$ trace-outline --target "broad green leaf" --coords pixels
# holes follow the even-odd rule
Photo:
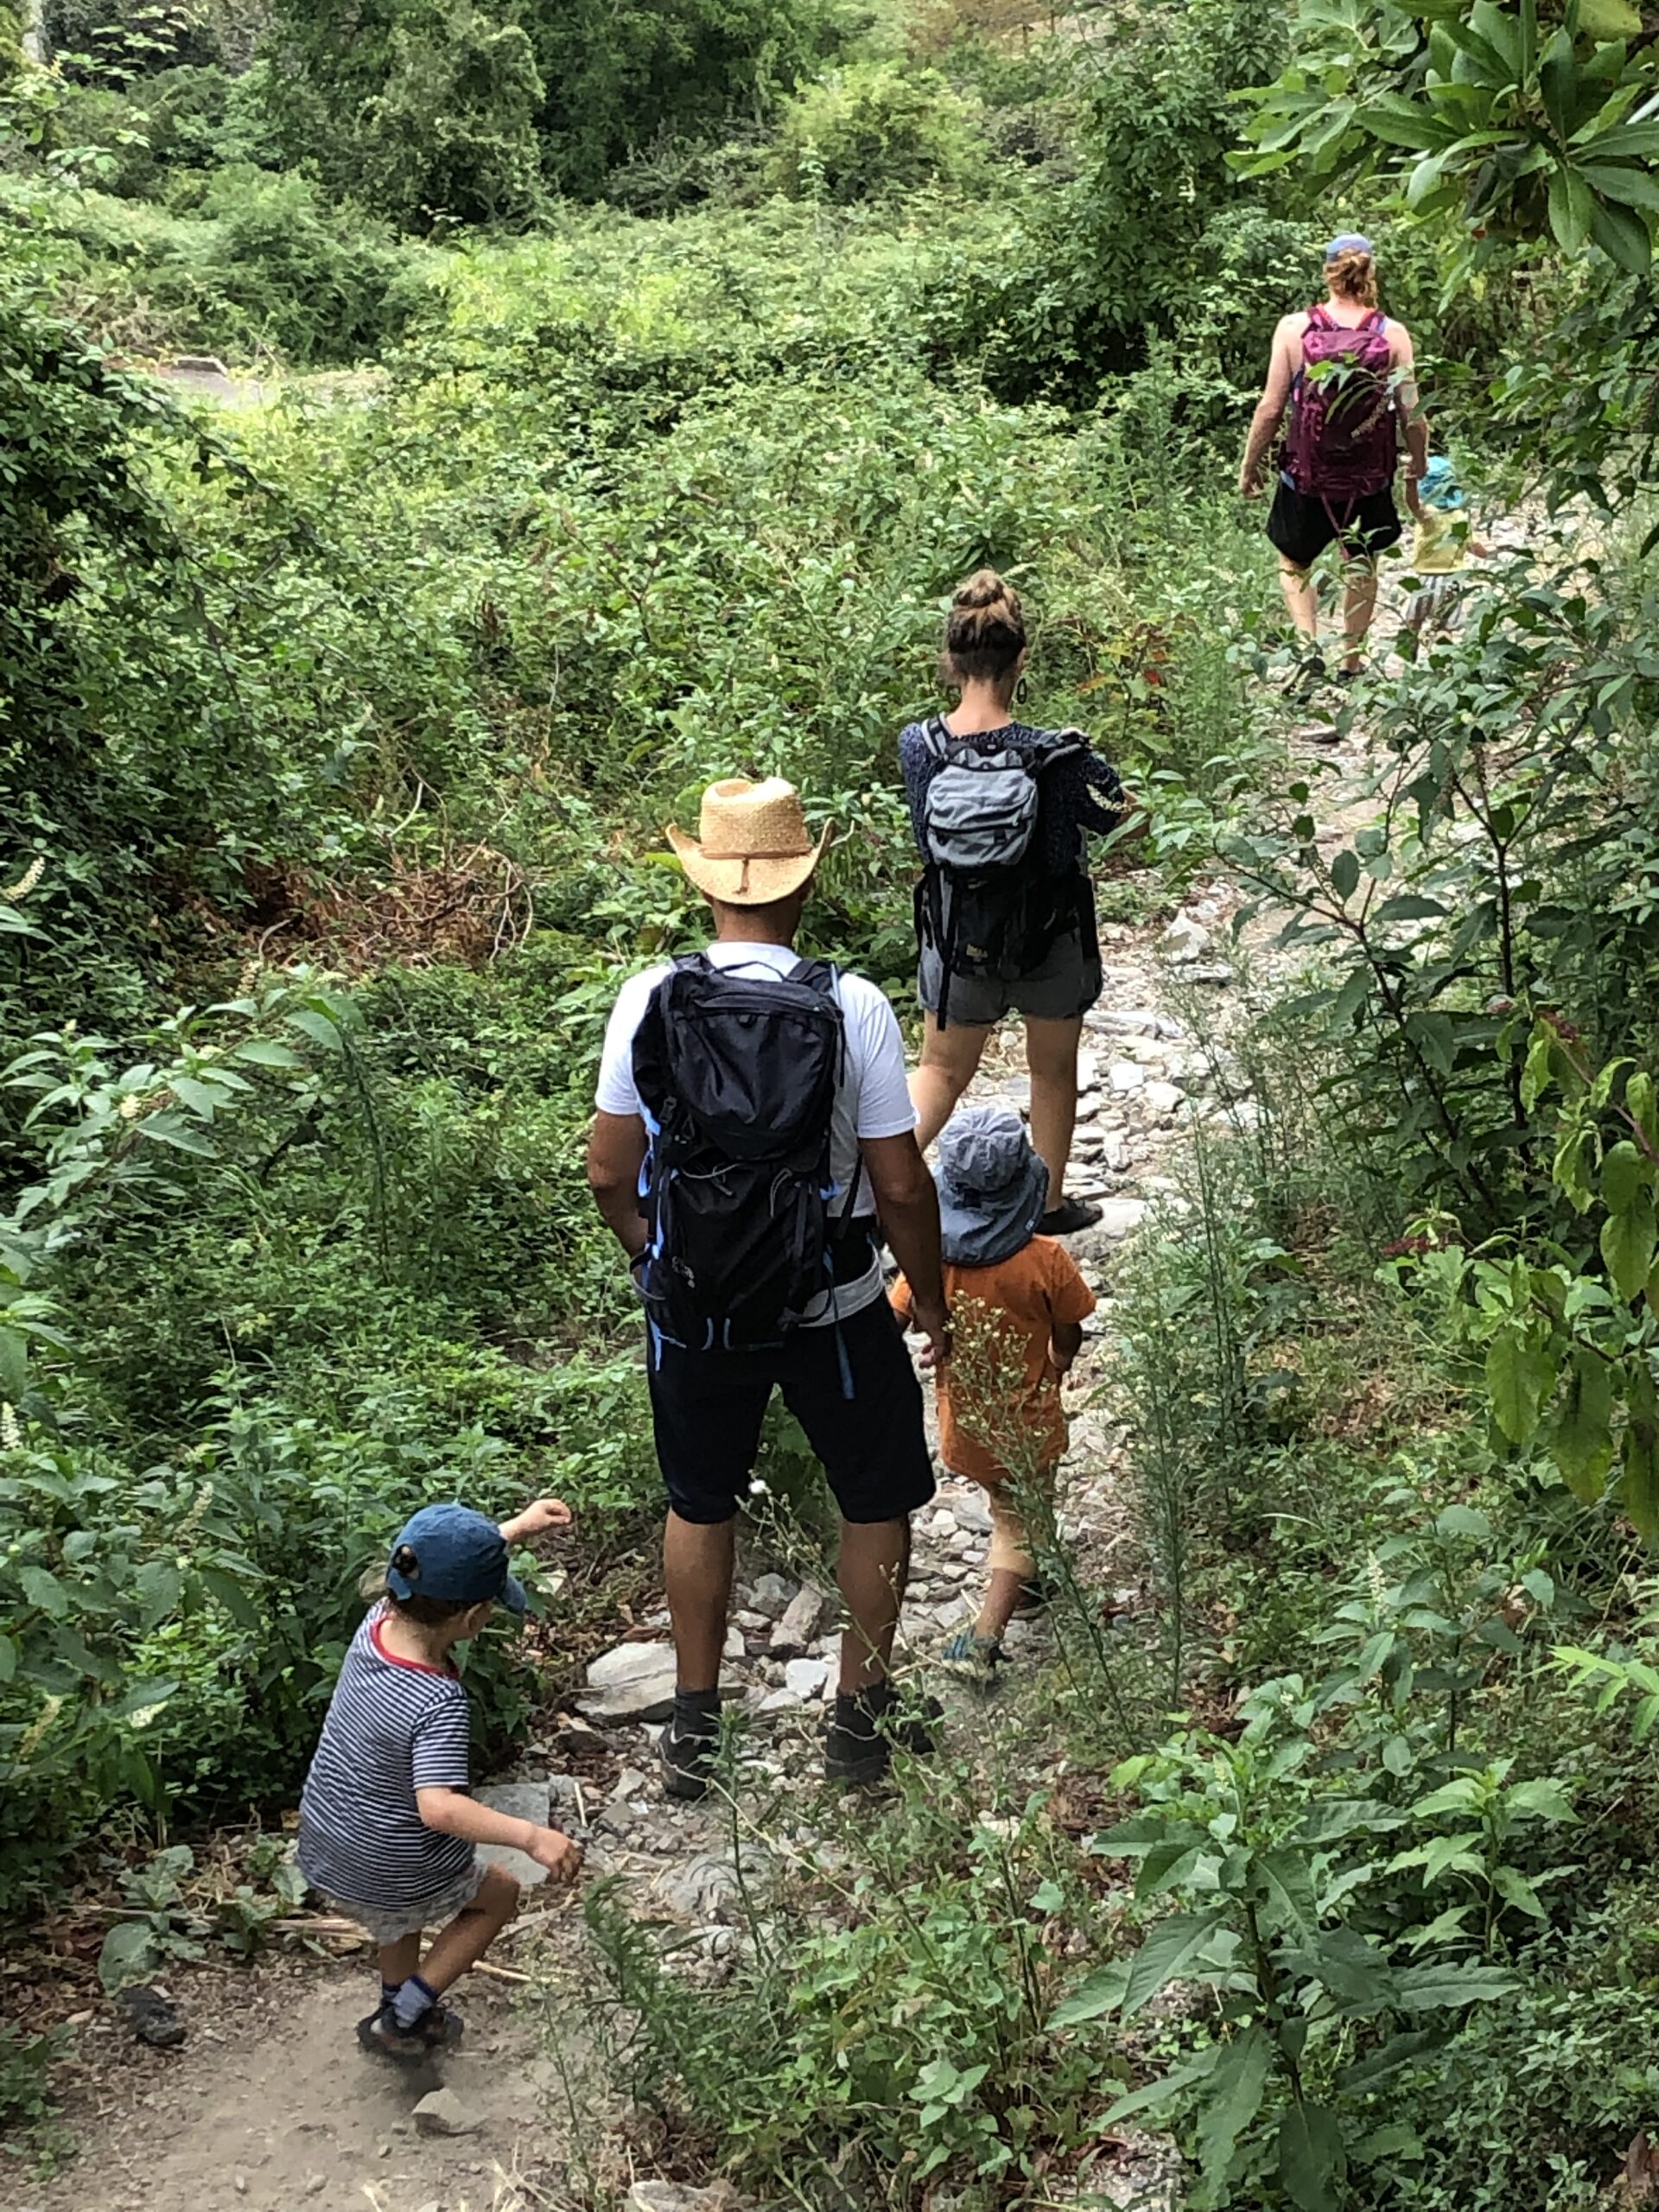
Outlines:
[[[1651,1195],[1645,1188],[1637,1191],[1625,1207],[1610,1214],[1602,1225],[1599,1249],[1620,1298],[1631,1302],[1643,1294],[1654,1265],[1656,1236],[1655,1207]]]
[[[1519,1783],[1504,1792],[1504,1807],[1512,1818],[1535,1818],[1552,1822],[1572,1822],[1577,1821],[1568,1793],[1560,1783],[1545,1777]]]
[[[1337,2212],[1340,2200],[1338,2193],[1347,2168],[1339,2123],[1335,2113],[1328,2107],[1305,2101],[1290,2104],[1282,2115],[1278,2137],[1278,2174],[1287,2192],[1301,2212]]]
[[[1532,1885],[1513,1867],[1499,1867],[1492,1878],[1494,1889],[1509,1904],[1541,1921],[1548,1918],[1547,1911]]]
[[[1600,1190],[1602,1200],[1610,1211],[1621,1212],[1628,1209],[1649,1181],[1645,1162],[1636,1144],[1628,1139],[1613,1144],[1605,1153],[1601,1166]]]
[[[1058,2030],[1084,2024],[1117,2010],[1122,2002],[1128,1983],[1128,1961],[1115,1960],[1093,1973],[1057,2007],[1047,2023],[1050,2029]]]
[[[1487,1516],[1478,1510],[1462,1504],[1452,1504],[1444,1509],[1436,1519],[1436,1532],[1443,1537],[1465,1537],[1478,1542],[1490,1542],[1493,1535],[1492,1526]]]
[[[1344,901],[1352,896],[1358,885],[1360,875],[1360,863],[1354,851],[1345,849],[1338,853],[1331,862],[1330,871],[1332,885],[1338,896]]]
[[[35,1563],[29,1562],[21,1566],[17,1572],[18,1582],[27,1603],[54,1620],[66,1619],[70,1608],[69,1592],[60,1580],[48,1570]]]
[[[199,1128],[174,1109],[167,1109],[142,1119],[134,1125],[140,1136],[175,1149],[207,1159],[218,1156],[214,1144]]]
[[[0,1326],[0,1395],[15,1405],[22,1399],[28,1386],[28,1341],[21,1332],[8,1326]]]
[[[1640,276],[1648,275],[1653,257],[1652,232],[1643,216],[1631,207],[1594,200],[1590,209],[1589,229],[1595,244],[1620,268]]]
[[[1548,213],[1552,231],[1561,250],[1571,256],[1579,254],[1587,241],[1592,202],[1587,188],[1567,168],[1558,167],[1552,175],[1548,194]]]
[[[1494,2001],[1511,1994],[1519,1986],[1515,1977],[1503,1969],[1448,1962],[1400,1970],[1396,1978],[1396,2001],[1401,2010],[1410,2012],[1445,2009],[1459,2009],[1471,2003]]]
[[[1318,1911],[1306,1860],[1291,1848],[1263,1852],[1256,1860],[1256,1871],[1264,1893],[1266,1914],[1271,1926],[1304,1935],[1313,1934],[1317,1927]]]
[[[169,1079],[168,1088],[190,1110],[202,1119],[210,1120],[230,1102],[226,1090],[221,1086],[182,1075],[175,1075]]]
[[[1112,2126],[1137,2113],[1170,2102],[1187,2088],[1209,2078],[1222,2055],[1222,2046],[1216,2045],[1205,2051],[1199,2059],[1117,2099],[1101,2118],[1100,2126]]]
[[[342,1049],[343,1039],[340,1025],[324,1011],[310,1008],[302,1008],[288,1015],[289,1025],[299,1030],[327,1050],[337,1052]]]
[[[1581,33],[1598,42],[1639,39],[1643,30],[1643,17],[1632,0],[1579,0],[1579,23]]]
[[[1605,198],[1624,206],[1659,213],[1659,181],[1649,171],[1631,164],[1586,164],[1581,172],[1593,190]]]
[[[106,1933],[97,1965],[99,1979],[106,1991],[112,1994],[129,1983],[145,1980],[159,1962],[160,1955],[148,1917],[116,1923]]]
[[[1488,1349],[1485,1370],[1487,1384],[1497,1426],[1511,1442],[1521,1446],[1529,1440],[1537,1426],[1541,1402],[1553,1379],[1548,1357],[1521,1328],[1507,1325],[1499,1330]]]
[[[121,1698],[107,1708],[109,1717],[117,1719],[130,1719],[137,1716],[153,1713],[168,1701],[181,1688],[179,1680],[162,1678],[135,1683]]]
[[[1131,2018],[1192,1961],[1223,1925],[1218,1911],[1173,1916],[1154,1927],[1131,1961],[1122,2008],[1123,2018]]]
[[[1441,2032],[1433,2030],[1412,2030],[1395,2034],[1379,2048],[1345,2069],[1338,2077],[1338,2087],[1354,2093],[1369,2089],[1391,2074],[1441,2048],[1445,2039]]]
[[[290,1048],[273,1039],[255,1038],[248,1039],[236,1048],[232,1057],[238,1060],[276,1070],[292,1070],[303,1067],[305,1064],[302,1057]]]
[[[18,1652],[16,1644],[10,1636],[0,1634],[0,1684],[9,1683],[15,1679],[17,1669]]]
[[[1611,1371],[1607,1359],[1586,1346],[1576,1346],[1569,1358],[1563,1398],[1547,1433],[1547,1446],[1565,1481],[1582,1504],[1593,1504],[1602,1493],[1613,1454]]]
[[[1440,902],[1427,895],[1413,893],[1402,893],[1389,899],[1379,909],[1376,918],[1380,921],[1409,921],[1443,918],[1447,911]]]
[[[1226,2179],[1239,2134],[1255,2119],[1263,2098],[1274,2054],[1271,2038],[1262,2026],[1253,2024],[1235,2033],[1210,2075],[1197,2128],[1202,2172],[1212,2189],[1219,2190]]]

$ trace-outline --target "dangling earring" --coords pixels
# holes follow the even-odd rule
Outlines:
[[[1023,703],[1028,696],[1028,680],[1022,677],[1017,681],[1014,696],[1014,704]]]

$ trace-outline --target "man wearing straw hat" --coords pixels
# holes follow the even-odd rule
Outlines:
[[[909,1517],[934,1491],[918,1384],[887,1300],[874,1235],[875,1215],[914,1294],[912,1312],[931,1363],[946,1347],[938,1195],[916,1143],[901,1033],[887,997],[870,982],[797,957],[793,944],[829,834],[814,844],[795,787],[772,778],[716,781],[703,795],[698,838],[669,829],[673,850],[713,911],[714,938],[704,956],[656,966],[622,987],[604,1041],[588,1173],[600,1209],[627,1254],[647,1306],[654,1438],[669,1496],[664,1572],[677,1659],[677,1700],[659,1745],[666,1789],[695,1798],[709,1788],[718,1731],[718,1683],[733,1576],[733,1520],[751,1484],[766,1402],[778,1387],[823,1463],[842,1516],[838,1580],[849,1618],[825,1761],[831,1779],[869,1783],[885,1775],[893,1744],[931,1749],[925,1720],[897,1713],[887,1666],[909,1560]],[[803,1290],[775,1326],[743,1311],[747,1281],[769,1281],[790,1262],[767,1232],[781,1207],[789,1207],[788,1253],[808,1255]],[[802,1109],[812,1171],[791,1174],[786,1143],[768,1153],[772,1127],[817,1080],[817,1135]],[[691,1121],[690,1090],[711,1068],[710,1098],[696,1099],[697,1132],[723,1127],[728,1154],[704,1150],[677,1185],[669,1154]],[[665,1249],[675,1233],[704,1237],[697,1268]],[[696,1309],[689,1289],[723,1273],[716,1311]]]

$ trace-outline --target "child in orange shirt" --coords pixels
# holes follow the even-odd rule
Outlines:
[[[981,1105],[957,1113],[940,1134],[938,1167],[946,1292],[952,1315],[953,1352],[937,1374],[941,1458],[948,1470],[987,1489],[992,1517],[989,1580],[978,1618],[948,1642],[944,1656],[982,1681],[994,1680],[1007,1624],[1022,1602],[1036,1595],[1036,1564],[1014,1488],[1048,1496],[1068,1438],[1059,1384],[1082,1345],[1082,1321],[1095,1309],[1096,1298],[1061,1243],[1036,1232],[1047,1203],[1047,1168],[1033,1150],[1019,1116],[1007,1109]],[[911,1293],[902,1275],[891,1288],[892,1301],[901,1321],[910,1320]]]

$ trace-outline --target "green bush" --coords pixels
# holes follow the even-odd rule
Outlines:
[[[977,105],[957,92],[937,71],[906,69],[892,61],[851,63],[795,96],[780,113],[768,170],[772,182],[795,197],[846,204],[936,184],[961,185],[984,162]]]

